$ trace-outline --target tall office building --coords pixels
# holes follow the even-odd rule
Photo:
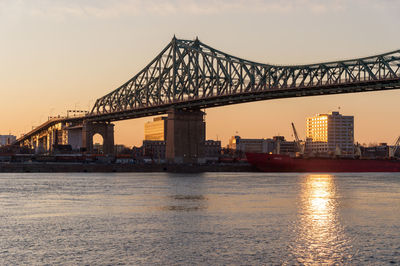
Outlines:
[[[308,152],[321,153],[335,153],[339,150],[342,155],[354,155],[354,116],[344,116],[337,112],[332,112],[329,114],[318,114],[313,117],[307,118],[306,133],[307,138],[306,145],[306,149]]]
[[[152,141],[166,141],[167,133],[167,117],[155,117],[152,122],[147,122],[145,125],[145,140]]]

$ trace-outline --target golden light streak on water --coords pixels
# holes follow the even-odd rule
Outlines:
[[[336,210],[334,195],[335,197],[334,185],[332,181],[333,176],[327,175],[312,175],[308,177],[307,188],[305,196],[309,204],[305,206],[309,214],[309,222],[313,223],[315,229],[320,229],[332,227],[332,224],[330,224],[334,219]]]
[[[298,225],[296,225],[297,237],[293,246],[292,246],[294,254],[298,262],[306,265],[319,264],[332,264],[348,259],[348,241],[338,218],[338,196],[335,181],[335,177],[331,175],[308,175],[302,185],[300,200]]]

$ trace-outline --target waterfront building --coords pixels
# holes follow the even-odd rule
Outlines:
[[[143,156],[155,159],[165,159],[166,157],[166,141],[145,140],[144,139],[142,148],[143,152]],[[204,144],[205,157],[205,161],[217,161],[221,154],[221,141],[207,140],[206,140]]]
[[[125,153],[125,154],[130,152],[130,149],[124,145],[119,144],[115,144],[117,145],[114,145],[114,154],[116,154],[116,155]]]
[[[279,154],[292,154],[296,153],[297,149],[297,146],[295,141],[287,141],[284,136],[275,136],[274,135],[273,140],[274,149],[272,153]]]
[[[354,116],[344,116],[337,112],[332,112],[328,114],[318,114],[312,117],[307,118],[306,127],[306,150],[308,153],[329,154],[353,155],[354,153]]]
[[[162,140],[145,140],[144,139],[142,148],[143,152],[143,156],[148,157],[154,159],[165,159],[166,151],[166,141]]]
[[[0,135],[0,146],[10,145],[11,144],[16,141],[16,136],[12,135]]]
[[[218,141],[212,140],[206,140],[204,144],[205,158],[206,161],[218,161],[218,160],[221,155],[221,141],[217,140]]]
[[[247,152],[262,153],[287,154],[296,152],[296,143],[293,141],[286,141],[285,136],[275,136],[271,139],[246,139],[239,136],[232,136],[229,142],[229,149],[239,154],[243,154]]]
[[[145,140],[152,141],[166,141],[167,133],[167,117],[157,117],[153,119],[153,121],[145,123],[144,130]]]
[[[237,152],[243,152],[241,153],[249,152],[253,152],[257,153],[266,152],[263,146],[265,140],[263,139],[248,139],[242,138],[239,136],[232,136],[229,141],[229,148],[234,151]]]

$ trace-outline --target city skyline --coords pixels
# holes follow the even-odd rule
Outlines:
[[[322,4],[317,1],[298,1],[294,0],[283,6],[276,1],[252,1],[246,6],[243,1],[188,2],[172,1],[163,4],[159,1],[99,1],[95,4],[88,1],[41,1],[37,6],[25,1],[0,1],[1,40],[4,46],[0,53],[3,63],[0,69],[2,84],[0,135],[11,133],[17,136],[46,121],[48,116],[63,114],[69,109],[89,109],[96,99],[120,86],[146,65],[174,35],[181,38],[194,39],[197,35],[203,42],[233,55],[259,62],[277,64],[301,64],[367,56],[398,49],[400,37],[393,34],[391,28],[399,19],[397,15],[400,5],[394,1],[333,1]],[[292,136],[290,122],[295,122],[301,138],[305,138],[305,117],[340,109],[341,113],[355,116],[355,140],[362,143],[379,142],[392,143],[400,133],[400,126],[395,123],[398,91],[366,93],[273,100],[206,109],[207,139],[221,139],[225,145],[232,135],[238,134],[245,137],[268,137],[276,135]],[[141,145],[144,123],[153,119],[149,117],[115,123],[116,144]],[[221,34],[219,28],[234,28],[238,34]],[[281,22],[267,30],[273,21]],[[236,21],[239,15],[242,22]],[[247,31],[250,25],[253,31]]]

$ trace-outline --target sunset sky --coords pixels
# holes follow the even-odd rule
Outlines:
[[[170,41],[174,34],[179,38],[192,39],[198,36],[201,41],[224,52],[254,61],[273,64],[303,64],[362,57],[400,49],[400,0],[354,0],[350,1],[296,0],[279,1],[275,0],[176,0],[172,1],[150,0],[145,1],[133,0],[0,0],[0,134],[13,134],[19,136],[45,121],[51,115],[65,115],[68,109],[90,109],[96,99],[115,89],[132,77],[156,56]],[[361,143],[380,142],[392,143],[400,133],[399,115],[400,91],[375,92],[274,100],[207,109],[207,139],[221,139],[225,145],[230,136],[237,134],[246,138],[267,138],[279,134],[293,140],[290,122],[294,122],[301,138],[305,138],[305,118],[318,113],[324,113],[340,109],[342,114],[355,116],[355,140]],[[144,118],[115,123],[116,144],[141,145],[145,123],[153,118]]]

